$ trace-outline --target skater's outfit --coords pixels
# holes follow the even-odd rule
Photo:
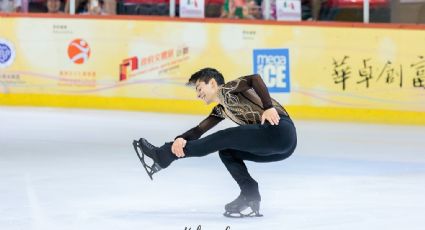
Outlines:
[[[264,83],[259,75],[248,75],[224,84],[219,90],[219,97],[220,103],[214,107],[210,115],[197,126],[179,136],[188,141],[184,149],[185,157],[200,157],[218,151],[222,161],[241,189],[241,195],[233,202],[238,204],[238,199],[247,202],[261,200],[258,188],[258,184],[249,174],[244,160],[259,162],[270,162],[282,160],[290,156],[296,148],[297,140],[295,127],[287,112],[278,102],[271,98]],[[156,163],[162,168],[168,167],[173,161],[179,159],[171,151],[172,142],[168,142],[159,148],[155,148],[156,156]],[[241,126],[224,129],[202,138],[202,134],[227,117]],[[263,112],[273,106],[281,117],[278,125],[272,125],[267,122],[261,126],[261,117]],[[226,211],[231,208],[232,202],[226,206]]]

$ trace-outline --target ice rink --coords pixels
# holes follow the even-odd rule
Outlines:
[[[285,161],[263,164],[247,162],[251,175],[259,182],[263,200],[261,210],[262,218],[231,219],[223,217],[224,205],[239,195],[239,189],[216,154],[201,158],[190,158],[177,161],[168,168],[155,175],[153,182],[148,178],[131,145],[133,139],[145,137],[156,145],[162,144],[196,125],[204,116],[160,114],[136,112],[15,107],[0,107],[0,230],[145,230],[149,229],[178,230],[190,229],[217,230],[248,230],[291,230],[295,229],[346,230],[376,229],[397,230],[403,229],[420,230],[425,229],[425,127],[306,121],[295,120],[298,133],[298,146],[295,153]],[[234,125],[229,120],[216,126],[212,131]]]

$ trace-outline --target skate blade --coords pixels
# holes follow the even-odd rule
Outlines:
[[[239,213],[230,212],[226,212],[222,214],[225,215],[223,216],[230,218],[241,218],[258,217],[263,217],[263,215],[257,212],[252,212],[247,214]]]
[[[244,218],[244,215],[241,213],[234,213],[230,212],[226,212],[222,214],[225,215],[223,216],[230,218]]]
[[[257,212],[253,212],[255,211],[252,212],[248,214],[244,215],[244,217],[263,217],[263,215]]]
[[[151,166],[147,165],[144,160],[144,154],[143,152],[140,148],[137,140],[134,140],[133,142],[133,146],[139,159],[141,162],[146,172],[152,181],[153,179],[152,175],[156,172],[151,172],[153,171]],[[143,155],[140,155],[139,150],[140,149],[141,154]]]

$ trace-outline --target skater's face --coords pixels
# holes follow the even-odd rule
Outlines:
[[[197,93],[197,97],[202,100],[207,104],[209,104],[215,101],[216,101],[218,88],[216,81],[213,79],[209,79],[211,80],[207,83],[198,80],[195,85],[195,88]]]

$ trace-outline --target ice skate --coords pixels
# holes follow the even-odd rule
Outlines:
[[[140,137],[139,141],[135,140],[133,141],[133,145],[136,152],[142,164],[151,180],[153,180],[153,179],[152,175],[156,173],[162,169],[158,163],[159,161],[158,156],[156,152],[157,147],[156,147],[149,143],[146,139]],[[150,158],[153,162],[151,166],[146,162],[145,155]]]
[[[263,215],[259,213],[260,204],[260,200],[248,200],[245,196],[241,194],[233,201],[225,205],[225,212],[223,215],[227,217],[233,218],[254,217],[259,217],[263,216]],[[243,212],[248,208],[252,209],[251,210],[250,212]]]

